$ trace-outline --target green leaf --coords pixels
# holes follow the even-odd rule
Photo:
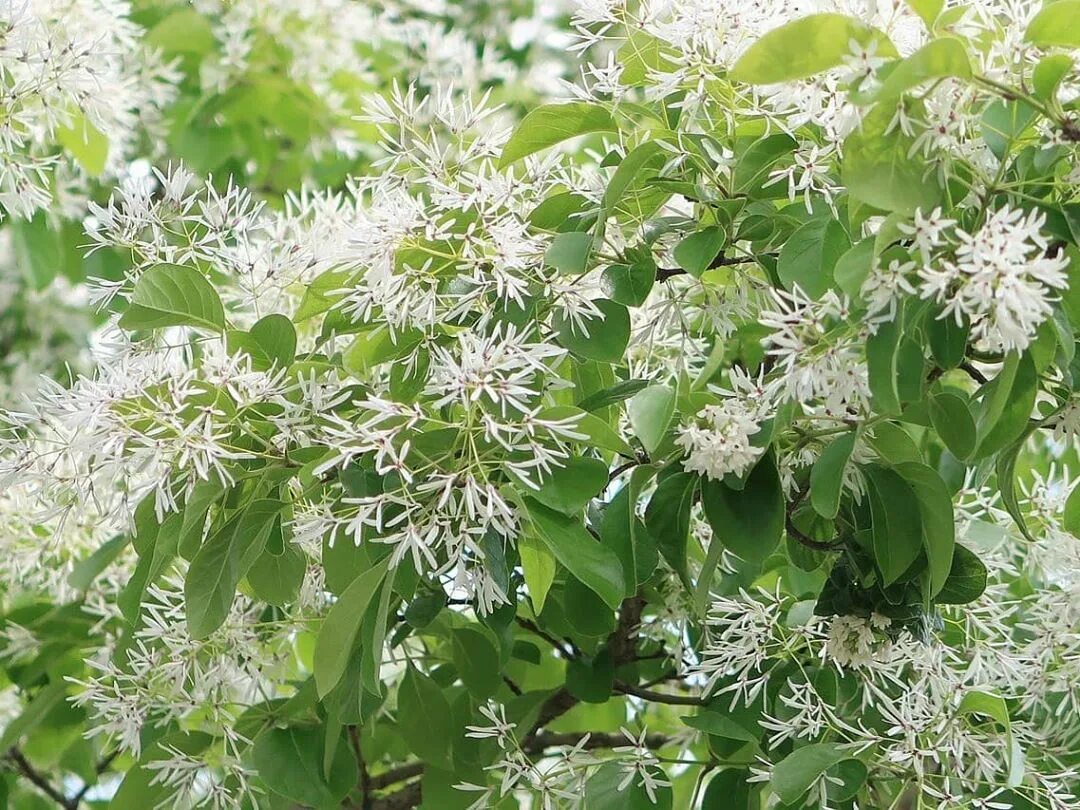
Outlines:
[[[331,608],[323,622],[316,641],[313,662],[314,677],[319,697],[325,697],[337,684],[345,672],[350,658],[354,654],[362,622],[387,572],[389,557],[358,576],[345,590]]]
[[[959,459],[965,459],[975,450],[976,436],[976,427],[975,422],[965,399],[958,394],[950,391],[940,391],[928,399],[928,409],[932,425],[950,452]]]
[[[652,469],[638,468],[631,475],[628,484],[620,489],[604,509],[600,529],[601,538],[605,545],[613,550],[621,561],[627,588],[626,596],[632,595],[639,583],[645,581],[655,568],[658,558],[656,544],[636,512],[636,506],[646,479],[652,475]]]
[[[1055,47],[1080,48],[1080,0],[1057,0],[1057,2],[1045,2],[1042,9],[1030,22],[1025,32],[1025,39],[1036,46],[1046,48]]]
[[[611,212],[629,190],[637,184],[643,171],[651,167],[659,169],[664,161],[664,153],[659,143],[651,140],[639,145],[626,154],[618,166],[606,188],[601,202],[604,212]]]
[[[525,582],[535,614],[541,613],[556,572],[556,559],[542,542],[527,533],[518,538],[518,550],[521,560],[522,570]]]
[[[632,430],[641,442],[647,453],[653,453],[661,443],[666,434],[675,410],[675,392],[669,387],[662,385],[652,385],[641,390],[630,399],[627,405],[627,413]]]
[[[233,602],[237,586],[263,550],[274,521],[285,505],[281,500],[261,499],[253,501],[206,541],[192,560],[185,578],[185,606],[189,631],[194,638],[206,638],[223,623]]]
[[[247,573],[246,578],[257,597],[266,603],[277,606],[285,606],[295,601],[302,585],[307,566],[307,556],[291,542],[285,542],[282,552],[274,553],[268,548],[260,555]],[[280,532],[280,523],[274,527],[276,532]]]
[[[996,157],[1002,161],[1012,151],[1012,147],[1021,139],[1035,121],[1036,110],[1024,102],[1002,100],[991,104],[986,107],[981,118],[981,124],[983,139]]]
[[[894,582],[905,573],[918,557],[923,545],[923,541],[918,499],[904,478],[894,470],[876,465],[864,467],[867,478],[873,524],[872,536],[874,556],[882,576],[883,584],[888,585]]]
[[[863,45],[879,34],[852,17],[833,13],[824,13],[806,16],[772,30],[757,39],[738,60],[729,73],[730,80],[754,84],[769,84],[805,78],[840,65],[850,52],[850,43],[853,39]],[[896,52],[890,46],[880,50],[883,55]]]
[[[8,722],[0,736],[0,750],[8,751],[19,742],[22,737],[35,729],[43,722],[50,712],[64,701],[68,685],[62,680],[55,680],[38,690],[16,717]]]
[[[906,0],[907,3],[925,23],[928,29],[932,29],[933,24],[940,14],[945,4],[945,0]]]
[[[902,329],[899,315],[896,319],[879,324],[876,332],[867,339],[866,348],[868,383],[875,408],[882,414],[897,415],[901,412],[901,406],[898,388],[898,367],[902,337]]]
[[[917,498],[923,546],[928,561],[929,577],[929,594],[932,598],[942,589],[950,574],[955,548],[955,524],[952,501],[948,488],[937,472],[927,466],[908,462],[897,465],[896,469],[907,482]]]
[[[573,430],[586,436],[594,447],[630,457],[634,456],[633,448],[606,422],[594,414],[575,406],[556,406],[542,411],[537,415],[537,419],[561,420],[573,417],[577,420],[573,426]]]
[[[393,335],[388,327],[380,325],[372,330],[359,334],[354,341],[344,352],[342,362],[346,369],[357,374],[362,374],[384,363],[398,359],[410,353],[423,339],[423,333],[416,329],[399,330]]]
[[[682,722],[687,725],[709,735],[750,743],[757,743],[758,735],[754,732],[742,726],[729,716],[714,709],[706,708],[696,715],[682,717]]]
[[[559,343],[574,354],[583,358],[609,363],[618,363],[622,358],[630,337],[630,319],[626,307],[606,299],[598,299],[593,302],[601,312],[600,316],[583,319],[583,328],[576,328],[567,317],[560,316],[555,319],[554,326]]]
[[[555,145],[570,138],[593,132],[616,132],[618,128],[610,113],[602,106],[586,102],[573,102],[565,104],[554,104],[541,106],[528,113],[521,121],[504,147],[499,160],[499,168],[504,168],[525,157]]]
[[[1027,526],[1025,515],[1016,493],[1015,468],[1019,454],[1031,429],[1030,426],[1012,446],[999,453],[995,465],[995,474],[1002,503],[1019,528],[1026,539],[1034,543],[1035,539]]]
[[[590,233],[578,232],[568,232],[558,234],[553,238],[545,253],[544,260],[546,264],[563,273],[571,275],[580,275],[588,269],[588,262],[593,246],[593,237]]]
[[[687,544],[690,522],[690,515],[699,480],[695,473],[679,472],[662,479],[651,497],[645,513],[645,524],[649,533],[656,540],[658,551],[689,588],[689,580],[687,566]]]
[[[117,535],[103,544],[89,556],[75,564],[68,577],[68,585],[76,590],[85,591],[92,585],[94,579],[105,570],[129,544],[130,538],[126,535]]]
[[[647,380],[639,379],[631,379],[616,384],[610,387],[590,395],[580,401],[577,406],[584,411],[595,411],[621,402],[633,396],[639,391],[645,388],[651,383]]]
[[[772,791],[787,805],[795,806],[822,774],[842,761],[853,758],[850,752],[833,743],[818,743],[804,746],[796,749],[774,766],[770,784]]]
[[[171,326],[195,326],[219,332],[224,329],[225,318],[223,306],[217,293],[203,274],[188,266],[161,264],[148,269],[137,281],[128,307],[118,323],[126,329],[153,329]]]
[[[1054,99],[1062,82],[1074,68],[1074,62],[1071,57],[1063,54],[1053,54],[1040,60],[1033,71],[1032,76],[1033,95],[1037,98],[1044,101]]]
[[[282,314],[270,314],[257,321],[248,333],[262,354],[257,358],[253,356],[255,370],[269,370],[272,366],[281,369],[289,367],[294,360],[297,341],[296,331],[291,321]]]
[[[492,696],[502,684],[501,666],[498,651],[489,633],[476,624],[452,630],[451,639],[452,659],[460,677],[466,688],[475,698],[482,700]]]
[[[713,531],[714,538],[718,539],[731,551],[748,562],[762,562],[778,545],[784,533],[785,521],[785,501],[778,471],[771,455],[766,455],[754,466],[741,490],[730,488],[721,481],[705,480],[702,484],[702,502],[706,518]]]
[[[82,115],[75,115],[70,126],[58,126],[55,132],[57,143],[73,156],[88,174],[95,177],[99,176],[104,172],[109,152],[109,139],[94,126]]]
[[[917,210],[930,211],[941,202],[943,192],[937,181],[937,173],[933,165],[912,156],[914,140],[901,132],[900,127],[891,127],[894,110],[887,105],[879,105],[864,117],[862,124],[845,140],[841,168],[842,180],[852,198],[879,209],[911,215]]]
[[[657,270],[655,263],[650,259],[627,264],[614,264],[607,267],[601,277],[601,288],[606,296],[617,303],[630,307],[640,306],[646,301],[655,282]]]
[[[687,236],[677,244],[673,252],[676,263],[689,274],[699,279],[708,268],[726,243],[726,235],[723,229],[717,226],[708,226]]]
[[[749,193],[761,191],[764,183],[768,181],[771,168],[780,158],[793,152],[797,145],[795,139],[785,133],[775,133],[754,141],[738,158],[734,169],[733,184],[735,189]]]
[[[585,784],[585,795],[582,807],[592,810],[671,810],[673,803],[672,789],[664,784],[655,789],[656,801],[652,801],[645,789],[640,784],[640,778],[633,779],[620,791],[619,786],[623,783],[625,775],[623,768],[616,762],[607,762],[600,766]],[[663,776],[658,770],[656,776]]]
[[[579,514],[586,505],[606,487],[608,479],[608,466],[599,460],[587,457],[572,457],[565,460],[562,467],[555,468],[549,472],[542,482],[538,490],[530,490],[529,495],[548,507],[568,515]]]
[[[603,704],[611,698],[614,682],[615,669],[610,651],[604,647],[594,657],[580,656],[567,662],[565,683],[567,691],[574,697],[586,703]]]
[[[1038,391],[1038,375],[1029,353],[1019,354],[1010,354],[998,375],[982,389],[976,419],[978,442],[974,457],[983,458],[998,452],[1018,439],[1025,431],[1034,408]]]
[[[559,513],[526,496],[523,501],[530,520],[544,544],[556,559],[584,584],[594,591],[612,609],[618,608],[625,592],[625,584],[621,562],[615,553],[595,540],[580,520]]]
[[[401,736],[410,750],[427,763],[442,767],[450,767],[451,761],[453,731],[450,706],[445,695],[436,682],[410,664],[398,689],[396,721]]]
[[[834,519],[838,512],[845,469],[855,445],[856,437],[855,432],[849,432],[837,438],[824,449],[812,468],[810,478],[810,497],[811,505],[818,514],[828,519]]]
[[[328,776],[323,773],[323,753],[325,742],[323,728],[316,726],[294,727],[272,728],[265,731],[256,738],[252,747],[252,761],[262,781],[274,792],[293,802],[312,807],[331,807],[339,804],[355,785],[358,777],[356,763],[345,745],[338,746],[332,757]]]
[[[5,224],[11,235],[11,244],[17,266],[34,290],[43,290],[57,277],[62,265],[62,247],[59,234],[51,228],[47,219],[43,213],[39,212],[30,220],[6,219]]]
[[[950,369],[958,367],[964,360],[967,349],[969,330],[968,325],[957,325],[954,317],[949,316],[944,318],[932,318],[927,320],[926,331],[932,355],[936,363],[943,369]]]
[[[935,598],[938,604],[965,604],[975,601],[985,590],[987,582],[987,569],[977,555],[962,545],[956,544],[949,574],[944,585]]]
[[[944,77],[971,78],[972,72],[966,48],[960,40],[952,37],[943,37],[931,41],[896,66],[873,95],[874,101],[885,104],[894,103],[907,91],[930,79],[939,79]]]
[[[1076,537],[1080,537],[1080,485],[1073,488],[1067,499],[1063,519],[1063,525],[1065,529]]]
[[[786,288],[791,290],[797,287],[812,298],[818,298],[833,285],[833,270],[839,260],[851,246],[846,233],[840,223],[830,216],[813,218],[795,231],[781,249],[777,265],[777,273]]]
[[[351,271],[331,270],[323,273],[314,278],[307,287],[295,314],[293,319],[296,323],[300,323],[330,309],[344,295],[343,291],[352,275]]]
[[[837,285],[843,293],[853,299],[858,299],[863,284],[870,273],[876,261],[875,240],[872,236],[858,242],[849,249],[837,260],[833,270],[833,276]]]

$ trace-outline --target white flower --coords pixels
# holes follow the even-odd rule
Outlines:
[[[922,258],[924,264],[928,263],[933,252],[943,244],[942,234],[946,230],[956,224],[954,220],[943,217],[941,208],[937,207],[928,216],[924,216],[921,209],[917,209],[914,215],[913,224],[903,223],[898,223],[897,227],[901,232],[911,237]]]
[[[984,225],[974,234],[956,230],[960,243],[954,262],[944,261],[939,268],[925,267],[918,272],[922,280],[920,295],[944,304],[943,317],[953,317],[960,324],[965,316],[970,320],[973,337],[990,351],[1022,351],[1031,342],[1040,324],[1051,315],[1055,292],[1068,286],[1068,257],[1061,251],[1049,256],[1049,241],[1041,231],[1047,215],[1036,210],[1027,213],[1005,206],[990,215]]]
[[[739,399],[729,399],[718,405],[707,406],[697,413],[695,421],[680,428],[676,444],[686,451],[685,468],[714,480],[719,480],[729,473],[741,475],[747,472],[764,452],[764,447],[756,447],[751,444],[751,437],[762,429],[755,419],[753,410]]]

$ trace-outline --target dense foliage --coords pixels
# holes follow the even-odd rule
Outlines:
[[[1,794],[11,807],[424,808],[1076,808],[1080,799],[1080,489],[1076,494],[1080,303],[1080,0],[984,0],[974,3],[733,0],[419,3],[14,0],[1,8],[0,69],[5,95],[0,196],[14,302],[0,322],[7,381],[0,448]]]

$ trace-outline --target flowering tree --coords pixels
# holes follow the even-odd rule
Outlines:
[[[0,467],[3,508],[4,781],[16,806],[470,808],[1076,808],[1080,766],[1080,498],[1072,494],[1080,404],[1074,394],[1079,258],[1080,2],[757,2],[624,3],[585,2],[559,23],[513,8],[506,19],[529,24],[454,59],[456,35],[506,29],[466,3],[429,16],[402,8],[369,18],[346,3],[151,4],[147,21],[159,47],[177,56],[179,111],[159,169],[89,207],[89,255],[123,256],[121,273],[91,282],[106,319],[92,372],[40,390],[6,413]],[[340,54],[381,57],[384,31],[396,32],[401,60],[369,83]],[[579,74],[556,103],[535,72]],[[576,72],[549,51],[562,39],[581,62]]]

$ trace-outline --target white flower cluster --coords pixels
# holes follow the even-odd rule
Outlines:
[[[59,164],[53,150],[58,141],[72,143],[74,152],[82,151],[79,145],[104,138],[108,168],[117,169],[144,127],[157,125],[159,112],[172,96],[177,73],[141,45],[142,29],[129,18],[129,4],[115,0],[79,0],[72,2],[5,0],[0,5],[0,79],[3,85],[2,105],[5,111],[0,127],[0,205],[6,213],[28,218],[51,202],[55,192],[77,178],[78,170],[73,163]],[[79,212],[77,203],[68,212]]]
[[[714,480],[720,480],[728,474],[744,475],[764,452],[763,448],[751,445],[752,437],[762,429],[756,419],[756,414],[742,402],[736,399],[729,399],[718,405],[708,405],[696,414],[696,421],[681,428],[675,443],[686,451],[685,468]]]
[[[920,269],[920,295],[943,304],[942,317],[953,317],[960,325],[965,318],[970,322],[973,336],[989,351],[1021,351],[1029,345],[1040,325],[1051,316],[1055,292],[1068,286],[1068,259],[1064,252],[1052,247],[1043,230],[1047,214],[1034,209],[1028,212],[1005,206],[990,214],[980,228],[972,235],[956,228],[955,235],[959,242],[954,260],[944,259],[937,265],[927,265]]]

